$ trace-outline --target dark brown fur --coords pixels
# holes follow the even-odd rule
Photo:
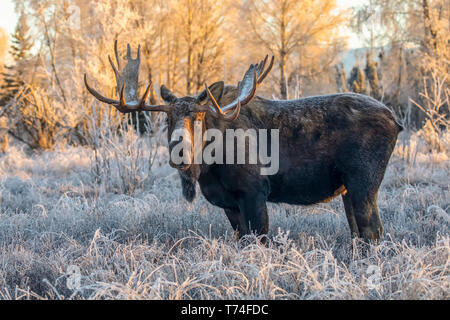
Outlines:
[[[308,205],[328,200],[342,194],[345,208],[352,236],[362,237],[366,240],[378,240],[384,232],[377,206],[377,193],[401,127],[396,121],[391,111],[381,103],[367,96],[349,93],[310,97],[288,101],[275,101],[256,97],[242,109],[238,119],[232,122],[225,122],[206,114],[204,121],[205,128],[216,128],[223,132],[227,129],[280,129],[280,168],[277,174],[270,176],[260,176],[260,165],[192,165],[179,171],[182,178],[183,194],[190,202],[195,196],[195,182],[198,181],[203,194],[209,202],[224,209],[234,229],[241,235],[254,231],[258,234],[267,234],[269,224],[266,202],[281,202],[300,205]],[[172,104],[175,110],[174,114],[169,114],[169,138],[174,128],[174,124],[182,118],[193,120],[198,116],[190,111],[194,105],[206,103],[204,91],[195,97],[176,98],[163,87],[162,94],[163,98]],[[226,86],[223,90],[218,86],[214,95],[220,104],[225,105],[236,98],[237,91],[236,87]]]

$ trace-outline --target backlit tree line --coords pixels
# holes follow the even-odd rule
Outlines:
[[[246,0],[217,1],[213,0],[97,0],[16,0],[15,5],[19,18],[16,30],[9,40],[9,60],[3,58],[8,47],[6,34],[0,34],[1,84],[0,97],[0,141],[5,149],[8,134],[35,148],[53,148],[57,143],[90,144],[93,123],[122,118],[113,109],[101,106],[84,90],[83,75],[87,73],[97,80],[95,86],[112,97],[117,95],[114,74],[108,61],[108,55],[114,56],[114,40],[118,40],[119,55],[123,64],[128,42],[135,56],[139,44],[141,48],[140,88],[152,82],[151,103],[159,103],[159,85],[164,84],[180,95],[194,94],[200,91],[205,81],[209,83],[219,80],[235,85],[248,64],[260,60],[267,54],[275,56],[276,66],[260,91],[267,98],[290,99],[308,95],[342,91],[351,91],[367,94],[390,105],[403,117],[412,108],[407,121],[418,128],[429,114],[414,105],[413,101],[426,109],[428,100],[421,94],[432,87],[432,73],[448,76],[449,54],[449,7],[445,0],[420,0],[396,1],[372,0],[352,11],[339,9],[335,1],[319,0],[270,0],[266,1]],[[345,28],[351,26],[369,42],[366,57],[350,71],[344,70],[340,63],[345,49]],[[448,112],[448,104],[444,103],[437,114]],[[377,34],[366,31],[376,23]],[[448,84],[440,94],[448,93]],[[374,22],[372,15],[382,17]]]

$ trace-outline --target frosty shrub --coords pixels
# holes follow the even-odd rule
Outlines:
[[[94,107],[93,115],[90,119],[90,126],[89,135],[86,139],[93,148],[92,163],[92,174],[96,182],[99,186],[100,190],[122,194],[133,195],[136,190],[152,184],[151,170],[154,164],[154,161],[162,142],[161,131],[165,129],[160,124],[160,119],[155,123],[147,123],[152,126],[148,131],[153,132],[140,136],[136,131],[131,124],[128,117],[119,117],[114,120],[108,113],[104,113],[102,118],[97,118]]]

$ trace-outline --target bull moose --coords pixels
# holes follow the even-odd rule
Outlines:
[[[169,152],[179,143],[192,144],[193,139],[172,139],[174,130],[183,129],[192,136],[194,122],[200,122],[203,131],[213,128],[224,132],[228,129],[279,129],[279,171],[272,175],[260,175],[261,164],[197,164],[192,162],[177,164],[170,161],[170,165],[178,170],[181,179],[183,195],[190,202],[195,198],[197,181],[204,196],[213,205],[223,208],[234,230],[241,236],[254,232],[259,235],[268,234],[269,224],[266,202],[308,205],[326,201],[341,194],[352,237],[360,237],[367,241],[378,241],[382,235],[383,229],[377,204],[377,194],[398,135],[402,128],[390,110],[379,101],[361,94],[344,93],[307,97],[289,101],[269,100],[255,95],[258,87],[270,71],[274,62],[274,57],[268,62],[268,56],[262,62],[251,65],[237,86],[225,85],[223,81],[216,82],[196,95],[179,98],[163,85],[160,89],[161,96],[167,105],[150,105],[146,103],[150,91],[151,83],[139,101],[136,94],[136,84],[125,78],[118,92],[119,100],[107,98],[90,86],[85,75],[85,84],[89,92],[100,101],[112,105],[123,113],[142,111],[162,112],[167,113]],[[110,60],[116,75],[121,73]],[[132,93],[125,94],[127,88],[134,88]],[[131,56],[127,54],[127,60],[137,62]],[[132,98],[130,103],[126,101],[125,95]],[[134,73],[132,79],[138,80]]]

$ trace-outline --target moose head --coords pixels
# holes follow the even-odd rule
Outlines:
[[[273,56],[267,68],[268,57],[256,64],[250,65],[243,78],[238,84],[237,89],[238,93],[236,99],[224,106],[220,106],[218,101],[220,101],[224,91],[224,82],[220,81],[208,86],[205,82],[205,90],[194,96],[178,97],[162,84],[161,89],[161,96],[167,104],[163,105],[150,105],[146,103],[151,89],[151,82],[148,86],[140,100],[137,99],[137,79],[140,57],[140,50],[138,49],[137,59],[132,60],[130,47],[128,44],[127,51],[128,67],[121,74],[114,64],[109,56],[109,60],[115,73],[118,86],[119,100],[111,99],[104,96],[90,86],[85,75],[84,79],[87,90],[100,101],[111,105],[121,112],[126,113],[141,111],[162,112],[167,113],[168,127],[169,150],[170,154],[173,148],[180,143],[184,144],[182,150],[189,150],[182,155],[182,163],[174,163],[171,159],[170,164],[174,168],[184,171],[190,168],[193,162],[193,128],[196,121],[204,122],[206,117],[212,117],[220,121],[230,122],[237,119],[243,106],[249,103],[255,95],[257,87],[261,84],[273,67],[274,59]],[[117,40],[115,46],[116,61],[120,70],[120,65],[117,52]]]

